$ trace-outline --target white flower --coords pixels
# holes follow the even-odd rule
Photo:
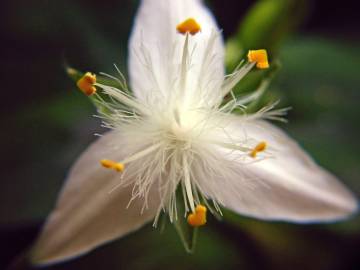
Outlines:
[[[222,103],[224,98],[230,95],[233,87],[256,65],[260,68],[267,68],[265,51],[250,52],[248,62],[244,63],[230,75],[224,76],[224,49],[221,35],[212,16],[199,0],[143,0],[139,9],[130,41],[129,69],[131,86],[134,96],[129,93],[124,79],[117,79],[120,89],[97,83],[90,73],[77,83],[88,94],[94,94],[96,87],[102,89],[110,97],[110,102],[104,101],[96,94],[97,101],[107,108],[107,113],[102,115],[105,125],[112,130],[91,145],[81,156],[72,169],[54,210],[50,216],[32,252],[32,259],[35,264],[45,264],[57,262],[83,254],[100,245],[134,231],[152,219],[155,225],[159,214],[163,211],[169,215],[171,221],[177,218],[183,218],[185,213],[177,213],[175,193],[177,189],[183,193],[185,209],[189,215],[189,224],[200,225],[205,221],[206,208],[200,205],[206,201],[213,207],[212,211],[220,211],[220,205],[240,214],[265,220],[282,220],[296,222],[333,221],[347,216],[357,209],[357,202],[351,193],[333,176],[318,166],[296,143],[280,130],[263,119],[278,119],[284,111],[273,111],[271,106],[251,115],[231,115],[233,108],[243,108],[262,93],[264,85],[252,95]]]

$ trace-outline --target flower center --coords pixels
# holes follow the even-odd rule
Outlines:
[[[220,147],[230,155],[236,150],[241,158],[261,159],[267,148],[266,142],[247,143],[241,136],[237,137],[225,131],[230,119],[228,113],[232,111],[234,107],[247,103],[246,100],[253,100],[253,95],[240,101],[236,100],[224,106],[206,90],[212,82],[206,75],[207,68],[214,63],[210,60],[216,56],[212,52],[217,36],[214,32],[209,38],[209,43],[203,57],[202,66],[199,71],[192,69],[192,54],[195,48],[193,36],[201,31],[201,27],[192,17],[177,25],[177,33],[184,35],[184,41],[181,53],[181,62],[176,61],[176,75],[169,85],[171,91],[165,96],[158,83],[146,100],[138,99],[130,94],[122,75],[120,79],[115,78],[116,82],[120,84],[121,89],[96,82],[96,76],[87,72],[78,82],[78,87],[87,95],[93,95],[97,102],[104,106],[110,113],[104,116],[109,122],[108,126],[112,128],[121,128],[124,142],[120,143],[125,153],[130,153],[123,160],[117,161],[106,159],[101,160],[100,164],[104,167],[122,173],[119,183],[110,192],[122,185],[134,184],[134,188],[131,201],[138,196],[144,198],[145,206],[150,188],[157,182],[162,203],[155,220],[155,225],[162,209],[168,211],[171,222],[177,216],[176,199],[176,191],[180,186],[183,196],[186,213],[190,212],[187,219],[189,225],[196,227],[206,224],[206,208],[200,204],[207,199],[200,193],[198,180],[199,176],[212,177],[222,170],[221,162],[228,163],[228,158],[218,161],[218,156],[213,152]],[[248,55],[248,62],[238,67],[224,82],[221,86],[216,84],[210,93],[217,93],[221,99],[230,94],[233,88],[255,65],[261,69],[269,67],[266,50],[251,50]],[[97,93],[95,86],[103,89],[104,93],[114,100],[114,104],[108,103]],[[205,76],[204,83],[200,80]]]

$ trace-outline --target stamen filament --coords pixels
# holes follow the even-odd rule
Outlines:
[[[126,164],[136,160],[143,157],[152,152],[158,148],[160,147],[161,143],[157,143],[139,152],[138,152],[131,156],[127,158],[120,162],[123,164]]]
[[[222,87],[222,96],[225,97],[237,84],[240,80],[246,76],[255,65],[257,63],[255,63],[249,62],[251,63],[247,63],[242,67],[234,71],[225,81]]]
[[[138,111],[144,114],[148,114],[148,111],[142,106],[137,102],[130,98],[124,93],[118,89],[105,85],[97,83],[96,85],[102,88],[105,92],[107,94],[112,97],[116,98],[118,100],[122,103],[137,110]]]
[[[183,92],[178,94],[181,95],[182,95],[185,90],[186,86],[187,74],[187,66],[188,50],[189,34],[186,34],[183,50],[181,66],[180,81],[180,87],[179,89]]]
[[[214,141],[210,141],[210,143],[212,143],[228,149],[234,150],[238,150],[243,152],[247,152],[253,149],[247,147],[241,146],[235,143],[229,143]]]
[[[185,156],[183,156],[183,164],[184,176],[184,180],[185,188],[186,192],[190,207],[193,213],[194,212],[195,212],[194,200],[192,192],[190,176],[189,167],[188,167],[189,165],[187,161]]]

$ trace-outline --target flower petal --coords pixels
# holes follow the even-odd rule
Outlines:
[[[228,134],[236,135],[254,139],[258,141],[266,141],[274,157],[243,164],[237,163],[236,173],[234,173],[232,179],[217,179],[220,192],[210,196],[226,207],[240,214],[266,220],[280,220],[298,222],[311,222],[332,221],[346,217],[356,211],[358,207],[356,198],[348,189],[331,174],[320,167],[301,149],[299,145],[278,128],[264,121],[239,122],[232,128],[228,130]]]
[[[49,217],[31,253],[32,262],[39,265],[55,263],[81,255],[92,250],[97,246],[118,238],[137,229],[155,217],[159,202],[155,195],[149,203],[149,208],[142,213],[143,201],[136,198],[127,209],[127,207],[132,195],[132,186],[119,188],[110,193],[113,187],[119,184],[121,174],[112,170],[106,170],[99,164],[99,160],[106,158],[120,160],[124,158],[124,153],[119,149],[113,149],[120,137],[116,130],[108,133],[90,146],[82,155],[73,167],[62,191],[55,208]]]
[[[224,47],[222,39],[219,33],[213,33],[219,30],[212,15],[200,0],[142,0],[141,5],[138,11],[129,43],[129,71],[132,88],[138,98],[143,99],[147,99],[155,93],[159,92],[165,97],[169,91],[174,91],[174,81],[179,79],[179,72],[182,61],[183,48],[185,40],[185,36],[177,33],[176,26],[183,21],[189,18],[194,18],[201,26],[201,32],[193,36],[189,35],[189,52],[191,60],[188,81],[190,81],[188,88],[196,88],[196,86],[191,84],[197,83],[201,85],[210,93],[212,89],[218,90],[223,82],[224,72]]]

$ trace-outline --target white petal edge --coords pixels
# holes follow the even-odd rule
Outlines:
[[[130,82],[135,95],[140,99],[147,99],[149,95],[154,95],[154,91],[159,91],[166,95],[168,91],[173,91],[173,82],[179,74],[178,69],[182,59],[182,49],[185,39],[183,35],[177,33],[176,26],[183,21],[191,17],[196,19],[201,26],[201,32],[194,36],[190,36],[191,45],[189,50],[192,51],[191,64],[190,81],[197,82],[205,79],[204,84],[208,84],[208,88],[219,89],[223,81],[224,73],[224,45],[221,36],[216,39],[211,53],[215,54],[214,61],[210,64],[208,63],[204,65],[204,56],[210,37],[214,31],[218,31],[218,27],[211,13],[203,4],[201,0],[142,0],[134,22],[133,30],[129,42],[129,68]],[[208,81],[211,76],[210,88]],[[190,50],[195,46],[195,50]],[[201,68],[206,69],[201,72]]]
[[[346,218],[358,210],[358,202],[354,195],[334,176],[316,164],[301,148],[297,143],[277,127],[265,121],[255,121],[249,122],[239,121],[233,127],[228,129],[228,134],[243,136],[261,141],[266,141],[271,149],[274,157],[244,165],[238,165],[239,175],[248,179],[248,181],[242,181],[239,177],[231,179],[218,179],[219,192],[212,197],[227,208],[239,214],[265,220],[287,221],[301,223],[332,222]]]
[[[143,200],[135,199],[128,208],[126,208],[131,198],[132,186],[119,188],[109,194],[112,188],[119,184],[121,174],[101,167],[99,161],[104,158],[115,160],[122,160],[125,155],[120,149],[116,149],[116,141],[122,138],[117,131],[111,131],[94,142],[81,156],[72,168],[57,202],[31,252],[31,262],[36,265],[47,265],[68,260],[86,253],[101,245],[125,235],[136,230],[154,218],[159,204],[156,196],[152,196],[152,200],[148,202],[149,206],[141,215]]]

